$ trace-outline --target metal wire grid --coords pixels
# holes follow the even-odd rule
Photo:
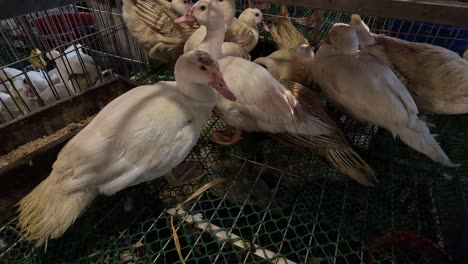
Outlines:
[[[28,59],[33,48],[39,48],[44,55],[54,49],[62,51],[73,45],[81,44],[86,53],[93,57],[100,70],[109,70],[113,73],[127,76],[144,68],[148,60],[146,52],[139,47],[126,30],[124,22],[121,16],[121,6],[111,5],[109,0],[101,1],[90,1],[43,11],[19,17],[10,18],[2,21],[2,26],[0,42],[0,50],[3,51],[0,57],[2,67],[1,71],[6,74],[5,67],[12,67],[18,69],[22,73],[7,77],[1,85],[10,87],[5,91],[10,97],[19,96],[18,100],[13,100],[15,109],[14,109],[0,98],[0,105],[7,117],[6,122],[35,110],[45,105],[36,87],[32,86],[37,104],[33,104],[26,99],[14,82],[18,78],[24,78],[31,83],[28,73]],[[52,62],[42,71],[42,77],[46,79],[56,100],[61,100],[56,86],[51,81],[50,71],[52,68],[50,64],[54,64],[58,60],[64,59],[69,75],[74,73],[67,55],[76,51],[81,69],[86,75],[87,84],[82,87],[74,81],[68,92],[70,96],[93,86],[89,78],[88,68],[84,65],[82,55],[76,47],[66,54],[62,54]],[[63,76],[59,73],[62,83],[67,83]],[[103,82],[103,76],[99,73],[99,81]]]
[[[451,250],[454,246],[452,241],[463,215],[463,208],[468,208],[468,169],[466,165],[455,171],[440,167],[392,139],[391,135],[372,126],[359,124],[343,116],[342,121],[351,140],[379,174],[380,183],[376,188],[365,189],[348,180],[313,154],[284,147],[269,139],[263,139],[256,136],[246,136],[241,143],[233,148],[223,148],[209,143],[208,134],[213,129],[222,127],[223,123],[215,118],[211,119],[188,160],[199,163],[210,174],[203,182],[215,177],[231,176],[234,180],[223,186],[207,192],[184,208],[190,215],[179,215],[177,227],[186,261],[201,263],[283,263],[287,261],[306,263],[361,263],[365,262],[432,263],[423,257],[428,251],[420,248],[413,252],[399,249],[398,243],[392,243],[386,248],[372,248],[372,240],[388,231],[407,230],[434,241],[442,248]],[[203,183],[195,183],[177,188],[169,188],[159,180],[132,188],[113,197],[99,199],[60,240],[51,242],[46,254],[19,239],[14,219],[0,228],[0,263],[161,263],[174,263],[178,261],[169,226],[170,207],[195,191]],[[465,116],[441,117],[434,121],[438,126],[439,139],[450,157],[457,162],[466,163],[468,154],[464,147],[468,142],[464,131],[468,125],[468,120]],[[371,27],[384,28],[376,18],[366,18]],[[444,263],[449,261],[446,254],[432,259],[433,263]],[[110,29],[104,40],[115,40],[115,31]],[[343,21],[350,18],[338,14],[333,21]],[[295,7],[290,16],[301,17],[299,9]],[[94,2],[88,2],[91,7],[105,9]],[[121,61],[119,56],[111,55],[109,60]],[[107,1],[107,14],[113,13]],[[228,239],[220,239],[221,234]]]
[[[115,196],[99,199],[61,239],[50,243],[46,254],[19,239],[14,219],[0,228],[0,238],[5,246],[0,249],[0,259],[6,263],[132,263],[174,263],[178,261],[169,226],[169,219],[175,203],[180,202],[213,177],[228,176],[234,180],[207,192],[183,208],[188,214],[179,215],[177,227],[183,253],[188,263],[330,263],[365,263],[372,260],[376,263],[448,263],[447,255],[432,255],[424,248],[400,250],[397,242],[385,248],[372,248],[372,241],[383,233],[393,230],[407,230],[434,241],[444,248],[449,247],[453,234],[457,232],[458,222],[467,204],[460,199],[460,195],[467,192],[466,166],[455,172],[438,166],[394,140],[389,133],[382,130],[360,134],[363,155],[369,160],[379,176],[380,184],[374,188],[363,188],[331,169],[315,155],[285,147],[268,138],[261,140],[255,135],[246,135],[242,143],[232,149],[209,144],[208,135],[211,130],[221,128],[225,124],[213,117],[208,123],[201,139],[186,161],[199,163],[210,175],[200,182],[176,188],[167,187],[161,180],[143,184]],[[468,123],[467,116],[442,118],[436,122],[442,135],[452,135],[441,142],[456,161],[465,161],[467,152],[457,145],[468,144],[466,137],[451,137],[462,133]],[[347,120],[344,124],[346,131],[366,131],[366,125]],[[425,262],[427,257],[434,262]],[[449,173],[452,177],[441,177]]]
[[[404,21],[390,18],[365,16],[363,19],[372,31],[379,34],[384,34],[410,41],[422,42],[441,46],[459,53],[461,53],[468,48],[468,28],[429,23],[424,23],[416,21]],[[350,23],[350,14],[325,9],[320,26],[319,35],[315,40],[319,41],[326,37],[331,27],[334,23]],[[288,6],[288,10],[291,20],[296,22],[302,18],[307,18],[306,21],[313,15],[314,9],[297,6]],[[269,9],[263,11],[265,17],[281,17],[280,12],[280,1],[272,1]],[[303,26],[296,23],[296,25],[304,34],[310,40],[314,40],[315,34],[315,30],[309,26]],[[239,0],[237,7],[247,7],[247,1]],[[319,42],[311,44],[316,45]]]

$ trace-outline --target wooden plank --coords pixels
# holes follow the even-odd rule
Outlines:
[[[82,0],[0,0],[0,19],[5,19],[27,14],[34,12],[37,12],[49,9],[67,5],[76,3],[84,1]]]
[[[290,5],[301,6],[320,9],[340,11],[350,13],[355,13],[363,15],[402,19],[425,22],[437,23],[451,25],[468,27],[468,3],[456,1],[426,0],[371,0],[264,0],[271,3],[280,3]]]

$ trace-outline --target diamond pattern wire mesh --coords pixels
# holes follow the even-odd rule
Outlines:
[[[442,146],[453,160],[464,164],[456,170],[441,167],[395,140],[386,131],[342,117],[341,122],[350,140],[376,171],[380,182],[373,188],[362,187],[330,167],[319,157],[307,151],[282,146],[267,135],[245,134],[243,140],[233,147],[222,147],[209,142],[210,131],[224,127],[224,123],[216,117],[211,118],[197,145],[187,160],[199,164],[209,175],[197,182],[179,187],[169,187],[164,180],[157,180],[128,189],[114,196],[98,198],[61,239],[50,241],[46,252],[19,238],[15,217],[0,227],[0,263],[179,263],[169,223],[173,208],[205,183],[216,177],[230,177],[231,180],[206,192],[183,207],[185,213],[176,217],[176,227],[180,238],[183,255],[188,263],[332,263],[450,263],[447,252],[453,252],[455,238],[467,209],[468,189],[468,157],[466,129],[468,125],[468,115],[429,118],[438,126],[434,130]],[[438,245],[442,250],[422,245],[408,246],[412,241],[391,241],[384,245],[376,243],[376,239],[389,232],[399,230],[412,232]],[[332,21],[349,19],[344,15],[327,11],[325,18]],[[136,81],[151,82],[168,76],[162,75],[148,79],[144,76],[135,76]],[[310,10],[296,8],[289,14],[299,17]],[[382,28],[386,20],[374,20],[374,25]],[[325,34],[329,28],[324,24],[320,34]]]

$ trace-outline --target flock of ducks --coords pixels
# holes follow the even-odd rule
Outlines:
[[[19,203],[19,225],[26,240],[35,241],[38,246],[46,244],[48,240],[60,237],[98,194],[111,195],[128,187],[163,176],[174,177],[179,180],[188,176],[170,172],[183,161],[197,141],[204,125],[213,111],[236,131],[230,135],[226,130],[215,131],[211,139],[218,144],[231,145],[240,140],[243,130],[269,133],[283,141],[308,148],[322,156],[338,170],[365,186],[371,186],[377,182],[375,172],[354,150],[332,114],[327,112],[321,100],[321,92],[313,89],[313,83],[318,83],[322,91],[337,108],[357,120],[369,122],[386,129],[409,146],[433,160],[449,167],[457,167],[446,155],[429,131],[429,124],[418,117],[419,111],[440,114],[459,114],[468,112],[468,62],[451,51],[430,45],[409,42],[371,33],[359,16],[353,15],[351,25],[337,23],[332,28],[316,54],[302,34],[288,31],[296,30],[289,19],[279,19],[272,30],[274,38],[281,48],[269,56],[250,61],[249,53],[259,40],[258,26],[265,26],[260,9],[248,8],[236,20],[234,0],[201,0],[193,5],[187,0],[174,0],[170,3],[163,0],[124,0],[123,16],[130,32],[149,52],[150,56],[174,65],[175,81],[137,87],[112,101],[79,133],[59,153],[50,175]],[[406,88],[393,72],[397,71],[409,80]]]
[[[46,63],[42,57],[42,53],[38,49],[33,50],[30,59],[31,64],[36,70],[24,72],[15,68],[9,67],[2,68],[0,71],[0,97],[3,103],[0,103],[0,122],[6,122],[28,112],[37,110],[44,105],[49,105],[72,96],[91,87],[100,81],[105,75],[100,72],[97,65],[91,56],[83,52],[81,44],[79,44],[70,46],[62,53],[56,50],[52,50],[46,54],[48,59],[55,62],[56,67],[49,71],[45,70]]]

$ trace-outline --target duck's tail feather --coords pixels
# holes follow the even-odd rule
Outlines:
[[[68,228],[75,221],[97,194],[97,192],[91,191],[77,191],[71,192],[64,190],[64,186],[59,185],[55,180],[52,174],[41,183],[30,193],[19,202],[18,214],[18,224],[24,239],[31,241],[35,241],[37,246],[47,245],[47,240],[61,237]]]

